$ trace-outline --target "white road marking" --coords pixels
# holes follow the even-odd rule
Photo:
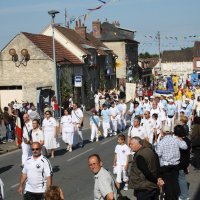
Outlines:
[[[95,148],[91,148],[87,150],[86,151],[75,156],[67,160],[68,162],[76,158],[77,158],[82,155],[88,153],[88,152],[93,150]]]
[[[116,137],[115,135],[114,137],[101,143],[102,145],[107,143],[117,138]]]
[[[16,184],[11,186],[10,188],[14,188],[18,186],[20,184],[18,183]]]

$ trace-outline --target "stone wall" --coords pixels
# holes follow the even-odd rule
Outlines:
[[[0,86],[11,86],[15,85],[22,86],[22,94],[23,92],[22,100],[25,101],[32,102],[36,103],[36,88],[39,87],[52,86],[52,89],[54,89],[53,67],[53,63],[51,58],[50,58],[42,51],[21,33],[12,40],[8,44],[2,51],[0,55]],[[27,49],[30,55],[30,61],[28,61],[27,66],[20,65],[20,68],[16,67],[9,54],[9,49],[15,49],[20,58],[21,53],[21,49]],[[14,95],[13,98],[14,100]]]

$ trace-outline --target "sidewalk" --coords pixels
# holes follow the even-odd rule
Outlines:
[[[0,155],[19,149],[16,145],[15,141],[13,142],[7,142],[4,144],[0,144]],[[84,121],[83,130],[86,129],[88,129],[90,127],[89,124],[89,119],[91,115],[91,112],[87,111],[85,111],[84,114]],[[1,137],[4,137],[6,136],[6,129],[3,123],[2,128],[1,132],[2,131],[0,134],[3,136]]]

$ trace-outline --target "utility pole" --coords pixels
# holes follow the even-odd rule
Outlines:
[[[161,40],[160,35],[160,31],[158,31],[157,35],[158,45],[159,59],[159,67],[161,71],[161,50],[160,45],[161,47],[160,42],[160,38]]]
[[[65,27],[67,27],[67,11],[65,7],[65,16],[64,14],[65,22]]]

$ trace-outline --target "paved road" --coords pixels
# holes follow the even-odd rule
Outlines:
[[[98,153],[102,158],[104,167],[112,171],[113,157],[113,153],[117,140],[116,136],[108,138],[97,143],[87,143],[83,149],[77,149],[71,153],[67,153],[64,149],[64,145],[65,144],[61,143],[61,147],[56,153],[56,157],[50,160],[52,164],[54,171],[53,184],[60,185],[64,192],[66,200],[93,200],[93,174],[89,170],[87,164],[87,158],[90,154],[94,153]],[[21,151],[17,150],[16,152],[13,152],[0,156],[0,176],[3,180],[5,184],[5,188],[6,200],[21,200],[22,198],[17,192],[17,188],[21,171],[20,167],[21,159]],[[199,178],[200,172],[193,171],[190,167],[189,181],[190,179],[190,193],[193,200],[199,200],[200,198],[193,198],[196,192],[200,182]],[[89,140],[89,131],[85,129],[84,134],[84,138]],[[125,194],[133,200],[135,199],[132,195],[132,191],[130,190]]]

